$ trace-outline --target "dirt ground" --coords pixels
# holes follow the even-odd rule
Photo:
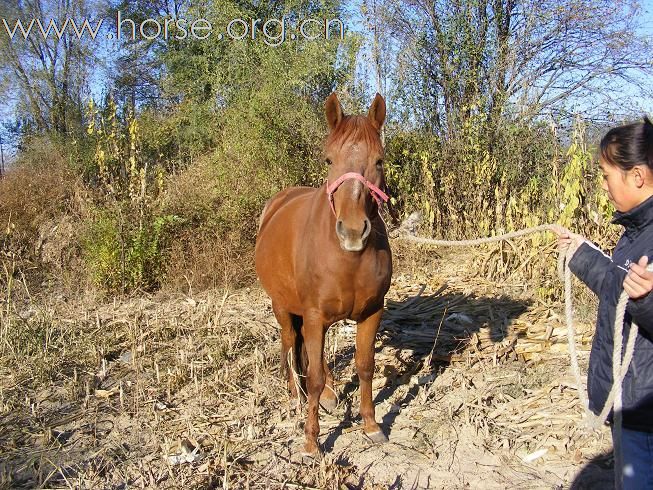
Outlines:
[[[436,254],[427,265],[404,267],[395,274],[377,344],[374,390],[377,416],[391,442],[377,446],[366,440],[359,426],[357,380],[353,363],[355,326],[346,322],[332,326],[327,339],[327,355],[333,370],[340,403],[334,413],[320,412],[322,459],[305,462],[300,455],[303,438],[303,408],[290,407],[279,369],[279,333],[267,296],[257,287],[233,291],[212,290],[192,297],[164,294],[100,303],[82,297],[70,301],[54,294],[6,306],[0,330],[3,347],[0,365],[0,488],[340,488],[361,489],[394,488],[612,488],[609,429],[590,434],[582,426],[582,412],[569,366],[561,304],[546,304],[534,299],[527,286],[517,283],[495,283],[477,278],[473,267]],[[587,364],[591,325],[581,321],[577,338],[583,367]]]

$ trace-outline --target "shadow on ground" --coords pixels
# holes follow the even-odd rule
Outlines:
[[[461,293],[445,293],[441,290],[431,296],[412,296],[400,302],[394,302],[386,308],[378,336],[382,341],[381,346],[377,344],[376,357],[383,350],[406,351],[407,359],[402,359],[400,372],[394,373],[393,380],[380,390],[374,400],[375,406],[392,398],[399,387],[407,383],[411,376],[423,370],[426,361],[432,363],[427,370],[434,376],[441,374],[449,365],[451,357],[463,352],[482,330],[493,343],[500,343],[507,338],[512,322],[527,310],[532,302],[506,297],[478,297]],[[358,422],[358,397],[354,396],[358,389],[358,379],[355,374],[338,395],[344,406],[344,416],[342,422],[331,431],[322,448],[328,453],[333,449],[335,442],[345,429]],[[352,345],[339,352],[334,366],[330,366],[336,376],[354,361],[355,349]],[[395,400],[395,404],[404,407],[408,406],[418,393],[420,384],[414,384],[401,400]],[[398,413],[386,413],[381,422],[382,429],[389,436]]]
[[[598,455],[587,463],[573,481],[570,486],[570,490],[610,490],[615,488],[614,481],[613,455],[611,451]]]

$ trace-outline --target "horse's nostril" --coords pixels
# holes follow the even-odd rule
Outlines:
[[[344,228],[342,220],[338,220],[336,226],[336,232],[340,235],[342,235],[344,231]]]
[[[364,226],[362,236],[365,237],[370,233],[371,229],[371,224],[369,220],[369,219],[366,218],[364,221]]]

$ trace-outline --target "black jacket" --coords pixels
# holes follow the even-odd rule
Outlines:
[[[570,270],[599,296],[599,307],[596,327],[591,350],[588,374],[588,393],[590,409],[597,414],[603,408],[612,384],[612,366],[614,326],[616,308],[630,262],[638,262],[643,255],[649,256],[649,263],[653,261],[653,196],[627,213],[615,213],[613,222],[624,226],[625,230],[618,243],[611,258],[587,242],[582,244],[569,262]],[[632,320],[639,326],[639,334],[636,341],[633,359],[623,383],[623,425],[628,429],[653,432],[653,292],[641,298],[628,301],[624,325],[623,346],[625,347]]]

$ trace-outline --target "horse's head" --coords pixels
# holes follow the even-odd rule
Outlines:
[[[329,167],[327,179],[327,197],[336,219],[335,230],[343,250],[357,252],[364,249],[372,229],[372,221],[380,205],[388,199],[383,191],[385,184],[383,169],[384,151],[380,136],[380,131],[385,119],[386,111],[385,101],[381,95],[377,94],[369,109],[367,116],[353,115],[345,115],[336,94],[332,93],[326,101],[326,116],[330,131],[325,147],[325,159]]]

